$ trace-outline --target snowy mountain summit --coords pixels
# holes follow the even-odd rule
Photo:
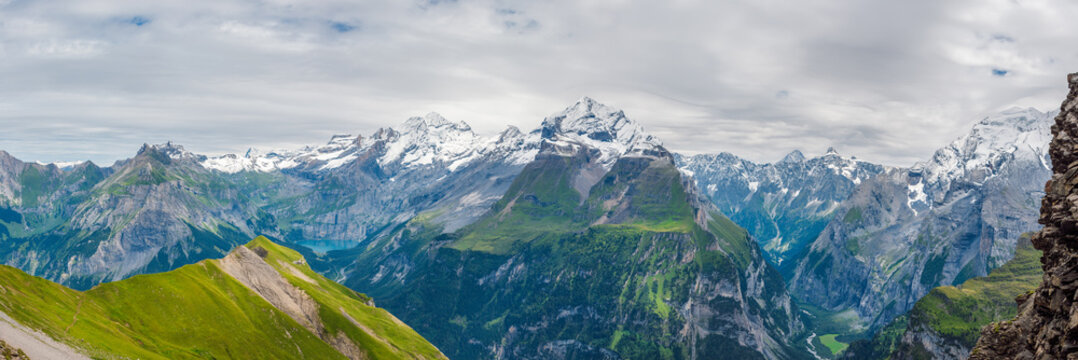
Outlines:
[[[624,155],[641,154],[647,151],[661,148],[662,144],[657,138],[645,132],[641,125],[629,119],[623,111],[597,102],[589,97],[583,97],[573,105],[560,112],[548,117],[544,120],[540,129],[543,138],[558,149],[573,149],[577,146],[584,146],[599,150],[601,154],[599,161],[606,169],[612,166],[616,159]]]
[[[404,122],[401,133],[396,133],[396,137],[388,140],[385,154],[379,158],[379,164],[384,166],[394,163],[398,163],[404,167],[430,165],[436,162],[447,163],[451,171],[475,159],[477,154],[482,152],[482,139],[472,131],[471,127],[463,121],[451,122],[437,113],[432,112],[422,117],[413,117]]]
[[[485,138],[477,135],[468,124],[462,121],[451,121],[436,113],[410,118],[396,128],[383,128],[366,138],[356,135],[334,135],[326,145],[295,150],[282,150],[266,152],[252,149],[242,156],[232,154],[208,158],[201,163],[204,167],[224,172],[256,171],[265,172],[288,169],[297,169],[316,172],[335,169],[363,157],[375,156],[380,167],[405,169],[428,166],[444,166],[450,173],[483,158],[519,165],[525,164],[533,160],[544,142],[549,148],[571,151],[582,146],[599,151],[599,163],[608,169],[619,157],[630,154],[641,154],[661,147],[661,141],[644,131],[641,125],[632,121],[620,110],[584,97],[564,110],[544,119],[540,127],[526,133],[512,125],[496,136]],[[375,148],[378,153],[367,153]]]
[[[1032,108],[1012,108],[986,117],[974,125],[970,132],[937,151],[929,161],[916,164],[910,169],[911,181],[909,206],[917,211],[942,205],[953,184],[967,182],[978,185],[999,174],[1007,164],[1017,161],[1040,164],[1045,170],[1050,169],[1048,146],[1051,139],[1051,126],[1057,112],[1042,112]]]

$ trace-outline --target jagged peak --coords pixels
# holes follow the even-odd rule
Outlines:
[[[606,105],[602,104],[590,97],[586,96],[583,96],[573,104],[570,108],[575,109],[582,111],[590,111],[596,107],[606,107]]]
[[[806,158],[803,153],[799,150],[795,149],[783,157],[783,158],[780,162],[786,163],[790,163],[803,162]]]
[[[1053,123],[1054,112],[1045,113],[1033,108],[1013,107],[983,118],[974,124],[967,133],[959,137],[948,145],[937,150],[929,161],[919,162],[912,167],[912,171],[923,176],[926,181],[946,188],[951,182],[964,177],[969,181],[978,183],[992,176],[1016,156],[1030,158],[1040,162],[1046,168],[1051,168],[1047,160],[1048,143],[1051,139],[1051,127]]]
[[[546,142],[556,142],[544,148],[551,149],[571,149],[581,145],[598,149],[602,152],[600,162],[606,167],[611,166],[616,159],[624,155],[632,153],[646,154],[653,153],[666,153],[659,140],[645,131],[641,125],[629,119],[623,111],[600,103],[588,97],[584,97],[562,111],[545,118],[540,129],[540,137]]]
[[[598,102],[591,98],[585,96],[572,105],[560,112],[546,118],[543,122],[543,128],[551,127],[564,132],[575,132],[582,135],[598,131],[606,131],[619,129],[625,127],[639,127],[636,123],[626,117],[623,111]]]
[[[405,122],[403,130],[395,136],[387,139],[385,152],[378,160],[379,164],[386,165],[397,162],[406,167],[428,165],[438,162],[443,162],[457,164],[449,166],[451,170],[470,161],[476,157],[470,155],[477,153],[481,138],[473,132],[470,126],[463,121],[455,122],[447,120],[439,114],[432,112],[422,117],[412,117]]]
[[[472,132],[471,128],[466,122],[462,121],[455,122],[448,120],[438,113],[431,112],[421,117],[417,116],[412,117],[405,121],[403,128],[406,131],[428,131],[431,129],[443,129],[441,128],[465,132]]]
[[[826,151],[825,155],[839,155],[837,150],[832,146],[829,146]]]
[[[715,154],[700,154],[694,155],[689,158],[694,159],[698,159],[707,162],[721,161],[730,162],[741,162],[748,161],[732,153],[725,151]]]
[[[140,148],[136,155],[136,157],[140,155],[147,155],[151,153],[156,153],[164,155],[171,159],[200,159],[205,157],[203,156],[197,155],[188,151],[181,145],[174,143],[170,140],[162,144],[152,144],[144,143]]]
[[[372,139],[377,140],[389,140],[395,138],[399,136],[399,132],[391,128],[380,128],[372,135]]]
[[[500,142],[520,137],[524,135],[522,131],[518,127],[510,125],[498,135],[498,141]]]

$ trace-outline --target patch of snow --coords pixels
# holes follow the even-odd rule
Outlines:
[[[61,169],[72,167],[85,163],[87,161],[60,161],[48,163],[40,161],[36,161],[37,164],[42,165],[54,165]]]
[[[927,195],[924,191],[924,182],[918,181],[917,185],[908,185],[908,195],[907,206],[913,211],[915,215],[919,212],[915,209],[914,204],[921,202],[927,204]]]
[[[326,162],[326,164],[321,167],[322,170],[337,168],[354,160],[358,157],[354,154],[350,154],[345,156],[334,158]]]

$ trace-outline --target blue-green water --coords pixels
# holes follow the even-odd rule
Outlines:
[[[298,244],[309,248],[318,253],[324,254],[329,251],[336,250],[342,250],[351,248],[356,246],[358,242],[352,241],[330,240],[309,240],[305,241],[300,241]]]

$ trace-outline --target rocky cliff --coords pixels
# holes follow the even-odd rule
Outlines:
[[[1068,75],[1070,91],[1052,128],[1053,137],[1049,151],[1052,161],[1053,176],[1046,185],[1039,222],[1045,227],[1032,238],[1033,245],[1044,252],[1042,259],[1044,274],[1042,284],[1031,294],[1018,297],[1019,315],[1013,320],[986,326],[982,331],[982,336],[971,355],[970,359],[1074,359],[1078,358],[1078,267],[1078,73]]]

